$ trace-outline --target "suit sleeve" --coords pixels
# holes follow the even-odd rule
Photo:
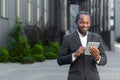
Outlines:
[[[68,37],[67,36],[63,38],[62,46],[61,47],[58,58],[57,59],[58,64],[61,65],[68,64],[72,63],[72,55],[69,51],[69,46]]]
[[[100,39],[100,45],[98,49],[99,49],[100,53],[101,59],[98,65],[105,65],[107,62],[107,57],[104,50],[102,46],[103,46],[103,42],[101,36]]]

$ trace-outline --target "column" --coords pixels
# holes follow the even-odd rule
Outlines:
[[[28,0],[28,23],[30,26],[31,20],[31,0]]]
[[[44,26],[47,26],[49,23],[49,0],[44,0]]]
[[[44,25],[44,0],[39,0],[39,27],[45,26]]]
[[[3,10],[2,17],[6,17],[6,0],[2,0],[3,2]]]
[[[67,31],[67,26],[68,28],[67,21],[67,10],[68,12],[67,7],[67,0],[64,0],[64,9],[65,7],[64,12],[64,23],[65,31]]]
[[[17,0],[17,6],[16,4],[17,10],[17,17],[20,18],[20,0]]]
[[[100,14],[99,18],[100,20],[99,19],[100,23],[99,21],[100,24],[100,32],[104,31],[103,30],[103,21],[102,23],[103,19],[103,0],[99,0],[100,6],[100,12],[99,10]]]
[[[40,0],[37,0],[37,24],[39,27],[40,15]]]

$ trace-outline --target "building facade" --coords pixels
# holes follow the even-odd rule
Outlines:
[[[120,6],[120,1],[119,0],[115,0],[115,6],[114,4],[115,8],[115,27],[116,25],[115,29],[115,33],[116,39],[120,38],[120,32],[119,34],[120,30],[120,18],[119,13],[120,15],[120,8],[119,10]]]
[[[91,27],[90,31],[95,32],[101,35],[103,39],[105,45],[103,46],[107,46],[105,48],[109,50],[114,50],[115,34],[114,35],[115,31],[114,33],[115,29],[115,22],[114,7],[114,0],[69,0],[70,4],[79,5],[79,11],[84,10],[89,12],[91,16]]]
[[[43,27],[50,25],[54,25],[58,28],[62,28],[65,32],[67,34],[69,34],[69,32],[74,32],[76,29],[75,19],[76,13],[77,13],[82,10],[85,10],[89,12],[92,18],[91,29],[91,31],[101,34],[105,42],[109,47],[111,49],[113,49],[114,41],[114,32],[115,26],[114,19],[114,5],[113,5],[113,4],[114,0],[0,0],[0,45],[2,45],[6,43],[9,39],[9,32],[14,25],[14,22],[16,18],[17,17],[21,19],[23,25],[29,24],[32,25],[38,24],[36,25]],[[108,38],[105,37],[108,36]],[[112,6],[109,5],[112,5]]]
[[[14,26],[14,22],[17,17],[20,18],[21,21],[23,25],[29,24],[31,25],[35,25],[37,24],[39,26],[43,26],[43,27],[47,25],[55,25],[59,28],[62,28],[63,30],[67,30],[67,0],[0,0],[0,45],[2,45],[6,43],[9,39],[9,32],[12,28]]]

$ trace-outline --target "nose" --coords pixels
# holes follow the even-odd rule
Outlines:
[[[89,25],[86,23],[84,23],[83,26],[86,27]]]

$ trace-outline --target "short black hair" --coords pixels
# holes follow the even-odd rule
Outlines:
[[[76,16],[75,24],[76,23],[77,25],[77,21],[80,19],[80,15],[85,14],[83,15],[88,15],[90,18],[90,14],[86,11],[80,11]]]

